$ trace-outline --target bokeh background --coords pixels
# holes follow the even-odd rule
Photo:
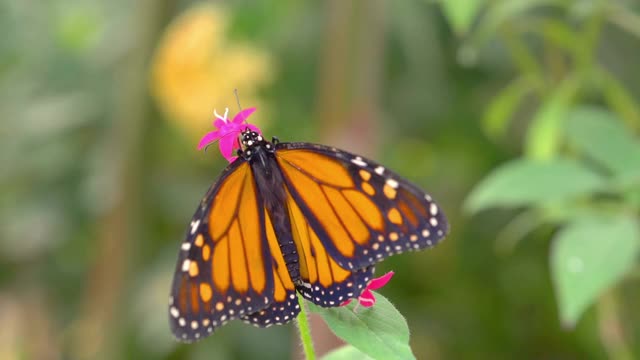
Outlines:
[[[550,262],[554,239],[567,218],[539,219],[540,207],[521,202],[468,206],[467,197],[489,173],[512,159],[548,160],[580,154],[565,144],[562,130],[567,112],[579,106],[585,114],[605,112],[614,126],[633,139],[640,128],[640,4],[624,0],[322,1],[53,0],[49,1],[0,0],[0,299],[0,359],[298,359],[301,352],[293,325],[260,329],[232,323],[206,340],[190,346],[174,343],[167,325],[167,297],[178,250],[188,222],[202,195],[227,163],[216,151],[197,152],[197,140],[211,128],[213,109],[238,108],[232,90],[238,89],[242,106],[259,108],[252,120],[266,132],[283,140],[327,143],[374,158],[428,190],[450,217],[452,232],[446,241],[435,249],[390,258],[378,267],[378,274],[394,269],[396,276],[382,291],[409,321],[412,349],[419,359],[504,358],[566,359],[629,358],[640,355],[640,297],[637,254],[631,256],[631,263],[596,291],[576,321],[568,325],[562,318]],[[583,196],[581,202],[623,209],[637,224],[640,186],[634,179],[626,184],[624,197],[613,191]],[[335,342],[318,323],[314,335],[324,351]],[[524,181],[502,188],[506,191],[534,186]],[[640,159],[640,153],[626,152],[618,160]],[[605,265],[620,263],[614,255],[600,258]]]

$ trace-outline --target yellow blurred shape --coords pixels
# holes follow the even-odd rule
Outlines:
[[[160,41],[153,58],[151,73],[151,90],[163,111],[197,142],[205,133],[212,130],[213,109],[222,110],[228,106],[233,114],[237,111],[234,89],[238,89],[242,107],[254,107],[263,110],[256,96],[256,90],[270,82],[273,74],[270,58],[268,54],[249,43],[230,40],[226,34],[230,14],[221,8],[208,4],[201,4],[188,9],[171,23]],[[266,118],[259,115],[260,120]]]

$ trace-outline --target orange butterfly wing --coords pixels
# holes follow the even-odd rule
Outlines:
[[[273,152],[274,158],[261,153],[260,162],[250,162],[242,157],[227,167],[218,181],[212,186],[194,215],[185,240],[182,244],[170,297],[169,315],[172,332],[181,341],[192,341],[204,337],[231,319],[239,318],[258,327],[286,323],[297,315],[300,308],[295,292],[299,291],[304,297],[322,306],[339,306],[343,301],[360,295],[373,275],[374,264],[391,255],[433,246],[448,233],[448,222],[430,196],[396,174],[369,160],[334,148],[304,143],[278,143],[273,149],[268,142],[261,150]],[[288,259],[286,264],[282,251],[285,247]]]
[[[283,324],[288,322],[297,316],[300,311],[300,307],[297,299],[295,286],[290,276],[278,243],[274,229],[270,217],[265,209],[265,216],[267,233],[266,233],[273,261],[274,292],[273,299],[269,306],[258,312],[246,315],[242,317],[245,322],[257,326],[268,327],[274,324]]]
[[[282,272],[284,260],[278,251],[272,251],[277,244],[270,224],[261,205],[262,201],[247,162],[238,161],[230,165],[216,183],[212,186],[194,215],[185,241],[182,243],[171,292],[169,309],[170,327],[176,338],[182,341],[193,341],[208,335],[218,327],[235,318],[251,319],[254,313],[258,314],[277,300],[290,304],[289,316],[296,314],[297,299],[289,297],[294,288],[288,274]],[[264,320],[253,323],[260,326],[269,325]],[[288,297],[283,299],[283,293]]]
[[[300,258],[300,271],[304,284],[297,289],[308,299],[322,306],[337,306],[346,298],[357,297],[372,276],[374,264],[391,255],[426,248],[436,244],[448,233],[448,222],[431,197],[412,184],[377,163],[343,151],[323,146],[303,143],[280,143],[275,156],[284,178],[288,192],[287,204],[292,224],[292,230]]]

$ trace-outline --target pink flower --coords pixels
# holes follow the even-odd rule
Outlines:
[[[376,301],[374,294],[371,290],[376,290],[386,285],[394,274],[395,272],[391,271],[380,277],[371,280],[364,290],[358,298],[359,304],[365,307],[370,307],[374,305]],[[341,304],[341,306],[345,306],[351,302],[350,298]]]
[[[234,117],[232,121],[228,121],[227,117],[228,113],[228,108],[226,108],[224,116],[220,116],[214,109],[216,119],[213,124],[218,130],[207,133],[200,141],[198,147],[199,150],[219,140],[220,153],[231,163],[237,158],[234,150],[240,149],[240,145],[238,138],[243,130],[248,128],[256,132],[261,133],[260,129],[254,125],[246,123],[246,119],[257,109],[253,108],[249,108],[241,111]]]

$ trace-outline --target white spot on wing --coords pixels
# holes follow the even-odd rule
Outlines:
[[[177,308],[172,306],[170,309],[170,314],[175,318],[177,318],[179,316],[179,312]]]
[[[431,203],[430,206],[430,212],[432,216],[436,216],[438,212],[438,209],[436,204],[435,203]]]
[[[190,264],[190,260],[189,259],[185,259],[182,264],[182,268],[181,268],[183,272],[189,271]]]
[[[200,224],[200,219],[199,219],[194,222],[191,223],[191,230],[190,234],[193,235],[196,231],[198,228]]]
[[[395,189],[397,189],[399,185],[399,184],[396,180],[389,178],[391,179],[387,179],[386,184]]]
[[[379,166],[374,169],[374,171],[379,175],[383,175],[385,169],[383,168],[385,167]]]
[[[190,249],[191,245],[189,242],[186,242],[182,244],[181,249],[185,251],[188,251]]]
[[[363,161],[361,157],[357,156],[357,157],[351,160],[351,162],[359,166],[364,167],[368,165]]]

